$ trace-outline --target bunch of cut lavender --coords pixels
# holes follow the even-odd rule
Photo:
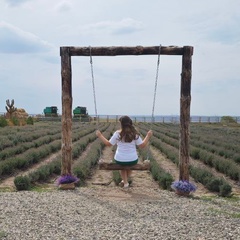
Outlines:
[[[171,189],[177,190],[179,191],[188,193],[196,191],[197,187],[193,184],[188,181],[184,180],[181,180],[173,182],[171,186],[173,188]]]
[[[62,175],[64,176],[60,176],[57,181],[57,185],[71,183],[76,182],[80,181],[78,180],[80,179],[72,175]]]

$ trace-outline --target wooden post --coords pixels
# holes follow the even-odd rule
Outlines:
[[[191,64],[192,66],[192,61],[193,47],[186,46],[184,47],[183,48],[182,67],[181,82],[181,87],[180,110],[180,154],[179,152],[180,158],[180,169],[179,180],[185,180],[189,181],[189,130],[190,114],[191,92],[191,81],[192,69]]]
[[[71,174],[72,152],[72,84],[71,61],[71,57],[69,53],[69,48],[67,47],[61,47],[60,49],[61,61],[61,65],[62,87],[62,158],[61,175],[66,175]]]

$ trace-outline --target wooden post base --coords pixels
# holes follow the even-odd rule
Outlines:
[[[64,190],[71,190],[75,189],[75,184],[73,181],[72,183],[62,184],[59,185],[59,189]]]
[[[150,161],[146,160],[142,163],[139,163],[131,166],[127,166],[121,165],[111,162],[112,163],[100,162],[99,165],[99,169],[102,170],[138,170],[142,171],[146,170],[150,170]]]

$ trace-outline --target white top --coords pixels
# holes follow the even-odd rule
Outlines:
[[[139,145],[143,143],[143,141],[141,137],[137,135],[137,139],[132,141],[133,142],[126,142],[120,141],[120,136],[119,131],[116,131],[110,139],[109,142],[113,145],[117,144],[117,149],[115,154],[114,159],[121,162],[127,162],[137,160],[138,158],[136,147],[136,145]]]

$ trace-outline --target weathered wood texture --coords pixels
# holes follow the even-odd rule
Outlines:
[[[91,47],[91,55],[94,56],[107,56],[128,55],[158,55],[159,53],[159,46],[152,46],[148,47],[138,46],[133,47],[121,46],[115,46],[111,47]],[[90,56],[90,47],[75,47],[72,46],[68,47],[61,47],[60,52],[62,48],[69,48],[69,54],[72,56]],[[161,46],[161,55],[183,55],[183,49],[182,47],[172,46]]]
[[[149,170],[150,168],[150,163],[145,163],[139,164],[139,163],[132,166],[125,166],[114,163],[106,163],[102,162],[104,163],[99,163],[99,169],[102,170],[143,170],[141,171],[145,170]]]
[[[191,94],[191,90],[192,62],[193,48],[191,47],[184,47],[184,50],[182,59],[182,63],[181,86],[180,109],[180,147],[179,151],[180,159],[179,172],[180,170],[179,179],[180,180],[185,180],[189,181],[189,134],[190,112]]]
[[[69,53],[69,49],[67,48],[63,48],[61,54],[61,64],[62,86],[62,156],[61,175],[66,175],[71,174],[72,152],[72,80],[71,61],[71,57]]]

